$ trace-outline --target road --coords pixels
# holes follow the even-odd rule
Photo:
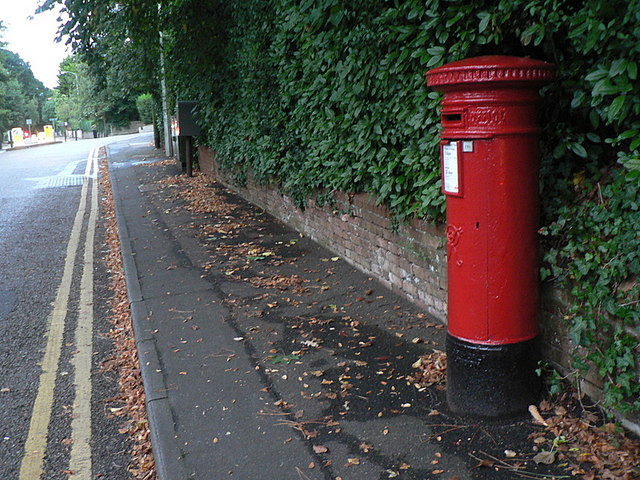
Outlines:
[[[0,419],[0,476],[3,480],[76,479],[107,478],[111,480],[125,478],[129,447],[118,431],[120,419],[109,414],[110,399],[117,395],[116,373],[102,371],[99,364],[110,355],[110,343],[103,335],[109,328],[106,300],[108,296],[105,268],[99,260],[104,247],[101,236],[97,175],[100,146],[113,142],[115,148],[126,148],[131,142],[150,141],[147,135],[78,141],[0,153]]]

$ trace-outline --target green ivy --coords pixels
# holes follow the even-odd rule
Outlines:
[[[615,170],[612,177],[595,183],[585,179],[576,179],[575,192],[582,200],[578,205],[564,205],[558,210],[557,220],[541,231],[549,239],[544,256],[545,266],[541,269],[543,280],[552,278],[570,289],[575,302],[570,313],[570,337],[574,344],[583,348],[584,354],[575,358],[575,366],[585,370],[593,363],[605,381],[604,395],[607,406],[614,406],[620,410],[640,409],[640,384],[637,379],[638,339],[640,320],[640,204],[640,173]]]
[[[172,0],[165,9],[166,44],[173,87],[184,98],[197,98],[201,104],[204,135],[201,141],[216,151],[220,163],[242,182],[250,170],[258,182],[275,184],[301,206],[311,197],[327,198],[333,191],[368,192],[390,208],[398,221],[415,217],[442,221],[445,201],[440,191],[438,148],[440,96],[425,86],[425,71],[454,60],[485,54],[505,54],[534,57],[557,64],[557,80],[542,89],[542,154],[541,185],[545,264],[541,276],[572,290],[574,304],[568,316],[572,339],[577,347],[576,365],[594,365],[604,378],[607,406],[640,409],[638,390],[638,287],[639,253],[640,87],[637,62],[640,57],[640,0],[502,0],[498,1],[410,0],[273,0]]]

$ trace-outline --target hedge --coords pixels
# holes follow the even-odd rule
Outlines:
[[[541,90],[543,131],[541,181],[544,260],[542,280],[571,289],[574,304],[566,318],[577,349],[575,365],[581,372],[592,362],[605,380],[605,404],[620,410],[640,410],[640,388],[637,376],[638,356],[640,245],[640,171],[640,87],[637,62],[640,49],[640,1],[606,0],[579,2],[566,0],[438,1],[241,0],[209,1],[175,0],[167,14],[167,46],[174,92],[180,98],[197,98],[202,104],[204,137],[200,140],[217,152],[219,162],[241,182],[249,169],[259,182],[272,182],[302,206],[309,197],[330,198],[332,191],[370,192],[400,220],[418,217],[433,221],[443,220],[444,199],[440,191],[438,147],[440,96],[425,86],[425,70],[464,58],[487,54],[527,56],[557,64],[557,80]]]

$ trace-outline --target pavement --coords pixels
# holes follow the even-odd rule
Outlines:
[[[569,472],[531,461],[536,452],[530,435],[543,430],[526,417],[493,422],[463,419],[448,412],[442,383],[417,388],[415,362],[421,357],[444,349],[445,326],[330,252],[244,200],[209,178],[206,197],[178,193],[204,178],[186,179],[177,162],[169,161],[148,142],[130,144],[111,144],[108,151],[126,278],[147,401],[154,455],[160,480],[209,479],[337,480],[410,479],[470,480],[477,479],[549,478]]]

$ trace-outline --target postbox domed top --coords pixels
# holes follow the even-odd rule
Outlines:
[[[426,75],[428,86],[436,88],[466,84],[470,86],[474,84],[528,84],[537,85],[550,81],[554,76],[556,66],[547,62],[520,57],[493,55],[470,58],[450,63],[428,71]]]

